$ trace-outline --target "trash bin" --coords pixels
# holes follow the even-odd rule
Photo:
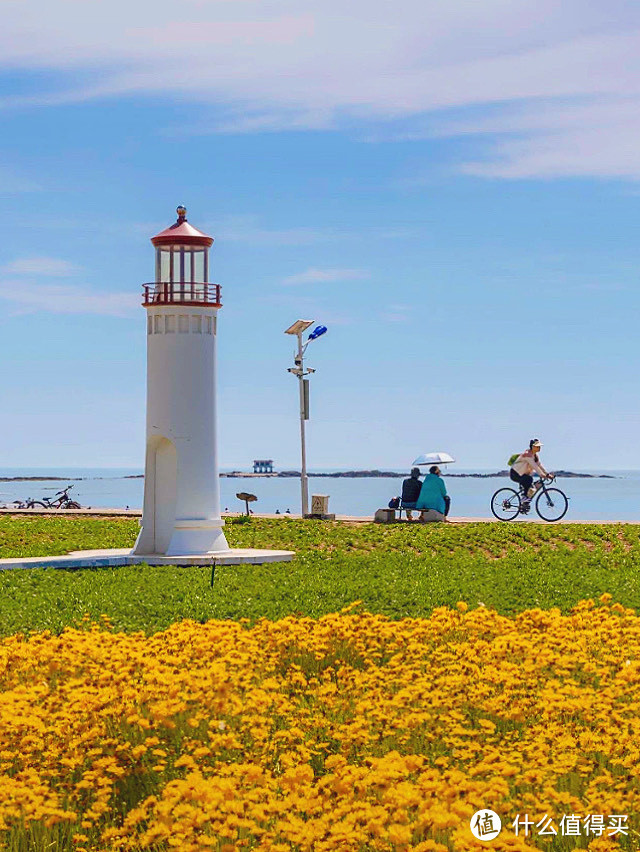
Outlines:
[[[316,515],[324,515],[328,514],[329,495],[312,495],[311,500],[311,514]]]

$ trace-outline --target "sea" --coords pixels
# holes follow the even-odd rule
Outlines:
[[[143,478],[132,478],[143,472],[137,469],[91,468],[21,469],[0,468],[0,477],[62,477],[59,481],[36,480],[9,482],[0,481],[0,505],[18,499],[51,497],[68,484],[73,484],[72,497],[84,506],[95,508],[122,508],[141,509],[143,499]],[[640,471],[579,471],[598,475],[603,473],[613,478],[559,478],[556,483],[569,496],[569,508],[566,520],[599,520],[640,521]],[[329,511],[337,514],[372,517],[377,508],[387,507],[389,500],[400,493],[402,479],[408,473],[398,471],[398,479],[383,477],[359,478],[328,478],[309,475],[309,494],[329,495]],[[296,478],[220,478],[222,510],[241,511],[245,505],[235,496],[239,492],[250,492],[258,498],[252,507],[256,513],[300,513],[300,480]],[[490,502],[494,491],[509,483],[504,477],[472,478],[445,476],[447,489],[452,499],[451,517],[491,518]],[[482,473],[486,471],[455,470],[456,473]]]

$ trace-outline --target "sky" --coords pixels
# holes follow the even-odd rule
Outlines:
[[[294,348],[282,331],[299,317],[325,324],[329,332],[307,348],[312,377],[308,449],[309,468],[404,468],[421,452],[445,450],[465,469],[498,469],[533,437],[542,438],[544,465],[551,469],[640,469],[638,367],[640,152],[640,6],[628,0],[404,0],[350,0],[200,0],[79,3],[75,0],[3,0],[0,39],[0,467],[142,467],[145,429],[145,319],[140,286],[155,275],[150,237],[174,221],[176,205],[186,204],[190,223],[214,236],[211,279],[222,284],[223,304],[217,329],[220,467],[247,469],[254,458],[273,458],[278,469],[299,467],[297,387],[288,371]]]

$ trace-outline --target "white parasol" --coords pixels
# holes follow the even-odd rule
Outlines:
[[[420,455],[412,463],[413,466],[423,466],[445,464],[453,463],[456,461],[452,456],[445,452],[432,452]]]

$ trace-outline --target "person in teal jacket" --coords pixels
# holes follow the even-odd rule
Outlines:
[[[450,498],[447,494],[446,487],[441,475],[440,469],[435,465],[430,468],[429,473],[425,476],[418,499],[416,503],[416,509],[423,511],[431,509],[439,512],[446,517],[448,514],[450,506]]]

